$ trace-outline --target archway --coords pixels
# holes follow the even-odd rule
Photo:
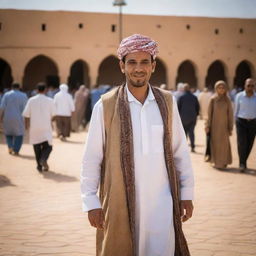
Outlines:
[[[243,60],[245,61],[240,62],[237,67],[236,70],[234,81],[234,88],[237,88],[241,90],[244,88],[244,84],[246,79],[251,77],[252,76],[252,72],[251,68],[252,66],[249,61]]]
[[[167,79],[167,75],[166,68],[163,62],[158,58],[156,58],[156,66],[155,71],[152,75],[149,82],[153,85],[156,86],[160,86],[162,84],[166,84],[166,86],[168,82]]]
[[[189,84],[191,88],[197,88],[197,80],[195,72],[195,70],[194,66],[192,62],[188,60],[187,60],[183,62],[179,65],[178,72],[176,80],[176,85],[181,82],[183,83],[187,83]]]
[[[115,86],[124,83],[125,79],[124,75],[121,71],[119,65],[119,59],[112,55],[110,56],[109,56],[102,61],[99,68],[97,81],[97,85],[106,85]]]
[[[70,69],[70,74],[68,80],[69,88],[72,89],[78,89],[79,86],[83,84],[86,85],[89,89],[90,85],[89,70],[88,66],[86,62],[82,60],[76,60],[72,65]]]
[[[40,55],[35,57],[29,61],[25,68],[23,80],[23,88],[26,90],[33,90],[38,82],[44,82],[49,86],[56,88],[59,86],[59,82],[58,69],[56,65],[52,59],[43,55]]]
[[[214,83],[215,85],[216,81],[221,80],[226,81],[225,70],[224,66],[222,62],[218,60],[216,60],[209,66],[206,79],[205,81],[206,83],[206,87],[207,87],[211,90],[215,89],[214,88]]]
[[[12,75],[11,73],[11,69],[10,65],[5,61],[6,60],[0,59],[0,91],[2,91],[6,88],[10,88],[13,81]]]

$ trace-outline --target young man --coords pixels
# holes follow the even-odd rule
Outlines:
[[[0,109],[0,121],[3,120],[3,124],[4,134],[5,134],[9,152],[11,154],[18,155],[21,148],[23,142],[23,138],[25,130],[23,117],[22,116],[22,111],[23,111],[27,101],[27,97],[26,94],[20,91],[20,85],[16,82],[12,84],[12,90],[5,93],[2,99]]]
[[[256,131],[256,95],[254,91],[255,86],[255,82],[252,78],[245,79],[245,86],[243,91],[237,94],[235,101],[235,116],[236,120],[237,140],[239,159],[239,167],[241,172],[245,171],[247,167],[247,160],[252,149],[255,137]]]
[[[126,83],[104,95],[97,103],[94,108],[86,144],[81,177],[81,186],[84,211],[88,212],[88,217],[91,225],[97,228],[97,256],[104,256],[120,255],[125,256],[158,256],[190,255],[182,230],[181,221],[186,221],[192,216],[193,208],[193,177],[188,148],[183,128],[179,116],[177,108],[170,93],[149,85],[149,79],[156,66],[155,58],[158,51],[156,42],[145,36],[136,34],[122,40],[118,50],[121,71],[126,75]],[[100,182],[100,201],[96,194]]]
[[[29,99],[25,108],[23,112],[25,119],[26,128],[30,128],[29,131],[29,141],[33,146],[36,158],[37,166],[37,170],[40,172],[44,171],[48,171],[49,167],[47,161],[52,150],[52,120],[55,115],[55,108],[53,100],[45,95],[46,91],[46,85],[43,83],[39,83],[37,86],[38,94],[34,96]]]

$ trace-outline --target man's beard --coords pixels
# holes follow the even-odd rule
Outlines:
[[[130,81],[129,81],[131,85],[138,88],[138,87],[142,87],[146,85],[147,85],[147,80],[146,79],[142,80],[138,79],[136,81],[136,77],[135,79],[130,79]]]

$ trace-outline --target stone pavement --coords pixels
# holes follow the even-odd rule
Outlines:
[[[84,141],[86,136],[85,132],[72,135],[68,142],[62,142],[54,138],[54,149],[49,161],[50,171],[42,174],[37,173],[32,146],[26,143],[23,146],[19,157],[9,155],[1,137],[0,152],[0,256],[86,256],[95,255],[95,230],[89,226],[86,214],[81,212],[80,189],[79,183],[80,167]],[[238,162],[236,150],[235,135],[232,135],[233,163],[229,169],[225,171],[214,170],[209,163],[203,162],[204,140],[203,121],[199,121],[196,130],[197,153],[191,155],[193,166],[195,171],[196,189],[195,209],[193,218],[183,225],[188,241],[192,256],[249,256],[256,255],[256,199],[255,195],[256,173],[256,142],[248,163],[250,170],[246,173],[239,173],[237,169]]]

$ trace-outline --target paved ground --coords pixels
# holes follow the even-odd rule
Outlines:
[[[85,132],[73,135],[67,143],[54,139],[54,150],[49,161],[50,171],[41,175],[35,169],[35,162],[32,147],[24,143],[19,157],[12,156],[7,153],[6,145],[0,143],[0,256],[10,256],[80,256],[95,255],[95,230],[88,225],[86,214],[81,212],[80,192],[79,181],[80,165],[85,137]],[[256,146],[255,144],[248,165],[251,169],[245,174],[239,173],[236,168],[238,164],[236,151],[235,136],[232,137],[232,145],[234,161],[231,167],[226,171],[219,171],[214,169],[207,163],[203,162],[204,136],[202,121],[197,124],[196,133],[197,153],[191,155],[195,172],[196,184],[196,196],[194,217],[184,225],[192,256],[249,256],[256,255],[256,199],[255,195],[256,169]]]

